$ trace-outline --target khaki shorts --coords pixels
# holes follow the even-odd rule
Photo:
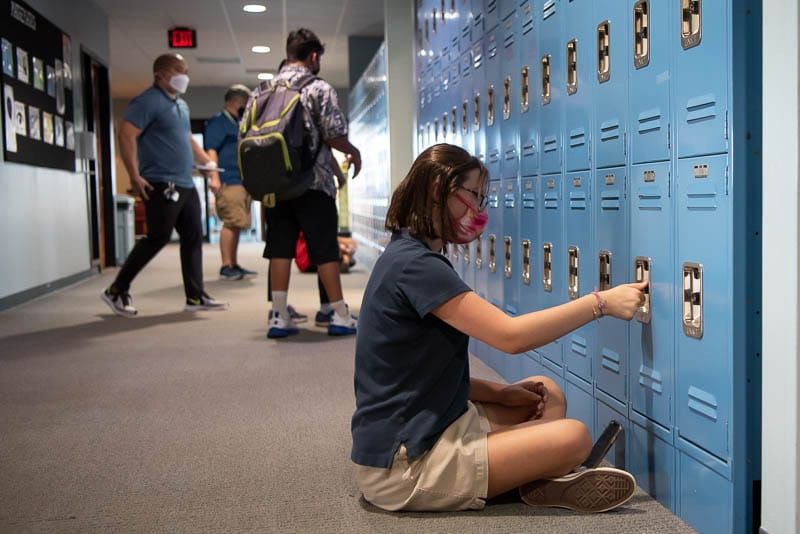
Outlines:
[[[468,402],[468,410],[449,426],[431,449],[421,456],[412,460],[408,460],[405,445],[401,444],[394,457],[392,467],[388,469],[356,465],[356,479],[365,499],[376,506],[389,511],[432,511],[479,510],[484,508],[488,487],[488,468],[487,437],[490,425],[479,403]]]
[[[226,228],[247,229],[251,227],[251,198],[242,185],[223,185],[216,195],[216,211],[219,217]]]

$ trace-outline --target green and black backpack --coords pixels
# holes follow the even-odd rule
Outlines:
[[[274,207],[277,202],[293,199],[303,194],[313,182],[313,167],[317,154],[311,152],[311,135],[305,125],[304,112],[299,92],[318,77],[307,74],[291,85],[287,80],[263,82],[254,90],[248,102],[240,124],[238,147],[238,164],[243,185],[253,198],[267,207]]]

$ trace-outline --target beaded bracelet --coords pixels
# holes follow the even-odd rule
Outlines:
[[[591,294],[595,296],[597,300],[597,312],[593,306],[592,311],[595,319],[598,319],[604,315],[603,309],[604,309],[607,303],[605,300],[600,297],[598,289],[595,287]]]

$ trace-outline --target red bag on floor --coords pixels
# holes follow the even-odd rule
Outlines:
[[[295,262],[298,268],[302,272],[307,272],[309,268],[310,264],[306,243],[304,236],[300,231],[296,245],[295,258]]]

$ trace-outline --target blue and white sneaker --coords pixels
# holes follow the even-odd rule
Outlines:
[[[330,322],[328,326],[328,336],[337,336],[352,335],[357,332],[358,321],[357,317],[349,313],[349,307],[347,307],[347,316],[341,316],[336,313],[332,314]]]
[[[283,318],[277,310],[271,310],[269,314],[269,328],[267,334],[267,338],[283,338],[298,334],[299,330],[295,325],[291,318]]]
[[[319,327],[327,327],[330,325],[332,317],[335,313],[334,310],[330,310],[330,311],[326,313],[321,311],[316,311],[315,321],[315,325]]]

